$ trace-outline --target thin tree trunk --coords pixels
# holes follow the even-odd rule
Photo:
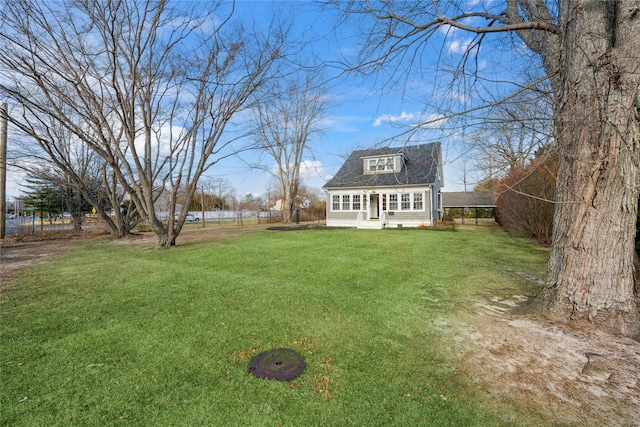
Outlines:
[[[638,201],[639,165],[638,86],[640,82],[640,17],[633,15],[626,2],[604,2],[592,0],[577,6],[574,2],[563,2],[562,40],[566,40],[561,60],[561,79],[563,87],[559,94],[556,112],[556,125],[559,148],[559,175],[556,194],[557,207],[554,222],[552,249],[549,260],[548,295],[552,295],[550,308],[553,316],[562,320],[595,322],[599,327],[614,333],[633,336],[638,333],[639,316],[635,298],[634,265],[635,248],[634,243]]]

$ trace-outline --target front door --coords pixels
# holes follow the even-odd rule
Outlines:
[[[371,194],[369,200],[369,209],[368,211],[369,215],[369,219],[379,219],[379,195],[377,194]]]

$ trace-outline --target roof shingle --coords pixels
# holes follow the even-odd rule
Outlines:
[[[335,188],[381,187],[388,186],[434,184],[438,178],[440,147],[439,142],[419,145],[398,147],[386,147],[375,149],[353,151],[332,179],[331,179],[322,187],[326,189]],[[363,158],[378,156],[391,156],[397,154],[404,154],[405,164],[401,171],[396,173],[387,173],[365,174]]]

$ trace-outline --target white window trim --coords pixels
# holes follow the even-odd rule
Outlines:
[[[352,200],[351,193],[346,193],[341,195],[341,210],[344,211],[351,211],[352,209]],[[346,209],[345,207],[346,204]]]
[[[331,194],[331,211],[338,212],[367,212],[369,208],[369,196],[376,193],[380,196],[380,210],[387,212],[426,212],[426,202],[429,196],[427,192],[433,193],[428,188],[419,190],[410,188],[406,188],[401,191],[382,191],[378,190],[368,191],[345,191]],[[405,193],[409,195],[409,209],[402,209],[402,197]],[[415,195],[419,193],[422,197],[421,203],[423,208],[415,209]],[[397,209],[389,209],[390,203],[390,196],[396,196]],[[360,208],[354,208],[354,196],[359,196],[360,202]],[[344,201],[345,197],[349,197],[348,209],[345,209]],[[334,198],[338,198],[337,210],[336,205]],[[386,203],[383,203],[383,199],[386,199]]]
[[[404,193],[400,193],[400,196],[398,202],[398,206],[399,210],[404,211],[412,211],[412,201],[413,193],[403,192]],[[403,208],[403,203],[408,203],[408,208]],[[408,196],[408,200],[402,200],[405,199],[405,196]]]
[[[361,211],[362,209],[362,201],[363,197],[360,193],[356,193],[351,195],[351,210],[356,211]],[[356,203],[359,205],[357,208],[355,207]],[[356,196],[358,199],[358,201],[355,200]]]
[[[388,192],[381,192],[380,195],[386,197],[386,206],[380,205],[387,208],[383,211],[392,212],[426,212],[426,206],[425,202],[426,198],[426,192],[430,190],[426,189],[417,191],[411,188],[407,188],[402,191]],[[409,194],[409,209],[402,209],[402,194]],[[415,194],[421,194],[422,198],[422,207],[418,209],[415,209]],[[397,195],[397,209],[390,209],[390,195]]]
[[[401,193],[396,192],[394,193],[388,193],[387,198],[387,210],[395,212],[400,210],[399,207],[399,201],[400,197],[398,197]],[[394,201],[390,200],[393,195],[394,197]],[[395,206],[395,209],[392,208],[392,202]]]
[[[329,200],[331,212],[367,212],[369,203],[368,202],[369,192],[365,191],[343,191],[335,193],[331,193]],[[360,207],[355,209],[354,205],[354,196],[358,196]],[[345,209],[345,198],[349,197],[348,209]],[[337,197],[337,202],[333,199]]]
[[[425,192],[423,191],[418,191],[414,192],[411,192],[411,210],[413,211],[420,212],[424,212],[425,210],[425,202],[424,204],[425,196]],[[419,203],[421,203],[422,207],[417,209],[415,207],[416,202],[415,197],[418,193],[421,197]]]
[[[331,197],[331,210],[334,211],[340,211],[341,205],[341,195],[337,194],[332,194]],[[337,206],[337,210],[336,208],[336,204],[335,200],[336,196],[338,199]]]
[[[363,168],[364,174],[369,175],[388,173],[397,173],[401,171],[404,164],[402,154],[393,154],[395,155],[390,155],[367,157],[363,157]],[[371,169],[372,164],[375,160],[375,167]]]

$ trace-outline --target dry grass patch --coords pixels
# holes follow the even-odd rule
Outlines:
[[[512,309],[524,299],[516,295],[509,299],[496,299],[477,302],[464,323],[451,327],[450,332],[456,337],[466,364],[466,372],[473,378],[476,385],[497,401],[502,401],[506,408],[512,405],[524,410],[539,411],[550,420],[566,425],[597,426],[607,425],[630,426],[640,423],[640,343],[629,338],[614,336],[594,331],[581,330],[549,322],[536,315],[514,315]]]

